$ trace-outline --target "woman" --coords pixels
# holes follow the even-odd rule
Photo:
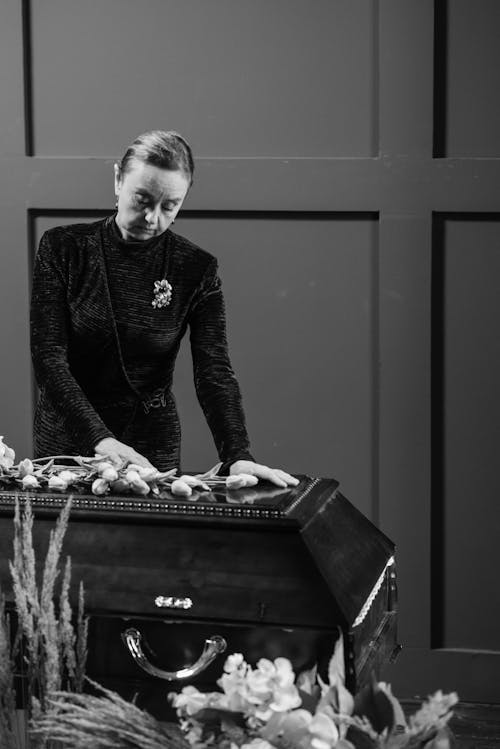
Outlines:
[[[31,322],[32,358],[41,396],[35,414],[35,451],[37,456],[53,454],[107,454],[118,463],[125,461],[166,470],[180,465],[180,425],[171,388],[175,361],[182,338],[189,327],[196,392],[213,435],[225,473],[250,473],[283,487],[298,483],[289,473],[257,464],[250,453],[240,392],[228,357],[223,300],[215,257],[170,230],[193,181],[194,163],[189,144],[176,132],[152,131],[137,137],[115,168],[116,215],[94,223],[58,227],[46,232],[41,240],[33,275]]]

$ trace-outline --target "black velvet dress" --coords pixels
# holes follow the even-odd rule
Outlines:
[[[215,257],[170,230],[140,243],[122,240],[113,217],[90,224],[79,224],[51,229],[42,236],[34,268],[31,313],[31,350],[40,397],[35,416],[35,456],[68,454],[93,455],[95,445],[104,437],[115,437],[147,457],[160,471],[180,466],[180,424],[171,388],[175,361],[182,338],[189,327],[196,392],[214,438],[220,459],[226,466],[239,459],[251,459],[239,387],[228,357],[223,299]],[[167,278],[173,289],[169,305],[153,308],[154,282]]]

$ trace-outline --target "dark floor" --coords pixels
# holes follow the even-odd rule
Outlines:
[[[454,715],[449,725],[455,738],[454,749],[500,749],[500,705],[487,705],[472,703],[459,703],[454,709]],[[402,702],[405,712],[410,713],[415,712],[421,703],[410,701]]]

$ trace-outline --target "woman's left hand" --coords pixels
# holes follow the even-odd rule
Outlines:
[[[283,488],[290,486],[297,486],[300,481],[288,473],[280,469],[272,468],[250,461],[244,460],[239,460],[232,464],[229,470],[230,475],[245,474],[252,475],[260,479],[267,480],[276,485]]]

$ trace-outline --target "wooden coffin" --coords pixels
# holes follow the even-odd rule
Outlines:
[[[72,557],[73,581],[85,583],[87,610],[91,615],[88,673],[95,678],[165,718],[167,693],[191,682],[204,689],[214,688],[227,654],[241,651],[252,664],[262,657],[288,656],[298,671],[317,663],[324,672],[340,630],[344,633],[347,682],[352,691],[364,684],[396,651],[396,578],[393,543],[342,495],[335,480],[303,476],[298,486],[282,490],[265,483],[252,489],[228,490],[224,487],[183,500],[165,493],[161,498],[145,497],[72,495],[72,510],[64,551]],[[0,494],[0,580],[4,590],[9,588],[7,560],[11,555],[13,530],[11,521],[16,495],[23,502],[27,493],[3,490]],[[31,493],[30,498],[35,511],[35,541],[42,554],[54,517],[68,498],[63,494]],[[206,641],[212,661],[196,675],[180,681],[178,671],[198,662]],[[165,671],[176,678],[168,683],[156,675]]]

